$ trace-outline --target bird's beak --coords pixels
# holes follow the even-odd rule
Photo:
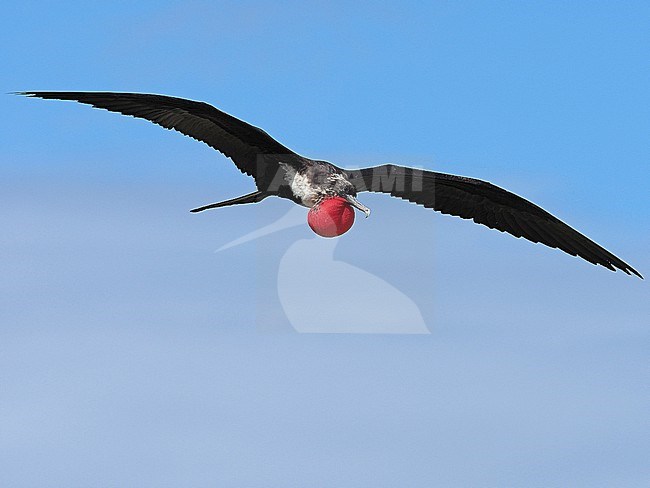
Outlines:
[[[350,195],[346,195],[345,197],[346,199],[352,206],[365,213],[366,218],[370,216],[371,210],[367,207],[360,203],[354,196]]]

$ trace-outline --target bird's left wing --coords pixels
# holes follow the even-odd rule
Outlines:
[[[270,155],[283,155],[298,156],[262,130],[217,109],[207,103],[167,96],[151,94],[102,92],[61,92],[34,91],[18,93],[23,95],[48,99],[69,100],[91,105],[94,107],[148,120],[165,128],[174,130],[205,143],[229,157],[242,172],[254,177],[257,181],[261,177],[258,163],[268,160],[259,156]]]
[[[633,273],[642,278],[641,274],[629,265],[608,251],[546,211],[529,201],[488,182],[476,179],[392,165],[388,165],[347,171],[347,175],[358,191],[369,191],[386,193],[443,213],[457,216],[518,237],[523,237],[532,242],[539,242],[553,248],[558,248],[574,256],[579,256],[594,264],[601,265],[613,271],[619,269],[628,274]]]

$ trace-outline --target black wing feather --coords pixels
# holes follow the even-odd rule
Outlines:
[[[207,103],[160,95],[131,93],[95,92],[54,92],[35,91],[19,93],[23,95],[48,99],[69,100],[91,105],[95,107],[148,120],[165,128],[174,130],[205,143],[229,157],[242,172],[258,179],[257,163],[260,155],[297,155],[275,140],[264,131],[215,108]]]
[[[619,258],[538,206],[527,200],[490,183],[476,179],[392,165],[384,165],[348,172],[348,177],[359,191],[369,191],[386,193],[443,213],[457,216],[518,237],[523,237],[533,242],[539,242],[553,248],[558,248],[574,256],[578,256],[594,264],[603,266],[611,270],[619,269],[628,274],[632,273],[642,278],[641,274]]]

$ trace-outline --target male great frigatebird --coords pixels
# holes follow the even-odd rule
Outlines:
[[[258,190],[243,196],[193,209],[192,212],[238,204],[257,203],[269,196],[283,197],[309,208],[308,223],[317,234],[326,237],[340,236],[351,227],[354,219],[353,207],[369,215],[371,211],[356,199],[358,192],[369,191],[386,193],[444,213],[468,219],[488,227],[552,247],[614,271],[618,269],[642,277],[635,269],[605,249],[533,203],[486,181],[389,164],[357,170],[345,170],[325,161],[314,160],[300,156],[275,140],[262,130],[217,109],[207,103],[160,95],[148,94],[101,92],[55,92],[33,91],[18,94],[46,99],[72,100],[122,114],[146,119],[168,129],[173,129],[207,144],[232,160],[240,171],[254,178]]]

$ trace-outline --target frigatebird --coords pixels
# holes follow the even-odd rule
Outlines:
[[[270,196],[285,198],[309,208],[308,223],[317,234],[326,237],[338,236],[350,229],[354,219],[353,207],[369,215],[371,211],[357,199],[358,193],[366,191],[386,193],[437,211],[473,221],[491,228],[563,251],[614,271],[618,269],[642,278],[641,274],[619,258],[532,202],[483,180],[388,164],[356,170],[343,169],[325,161],[311,159],[298,155],[265,132],[206,103],[162,95],[131,93],[30,91],[17,94],[46,99],[70,100],[130,116],[146,119],[167,129],[172,129],[207,144],[231,159],[240,171],[254,178],[257,190],[246,195],[193,209],[192,212],[239,204],[256,203]]]

